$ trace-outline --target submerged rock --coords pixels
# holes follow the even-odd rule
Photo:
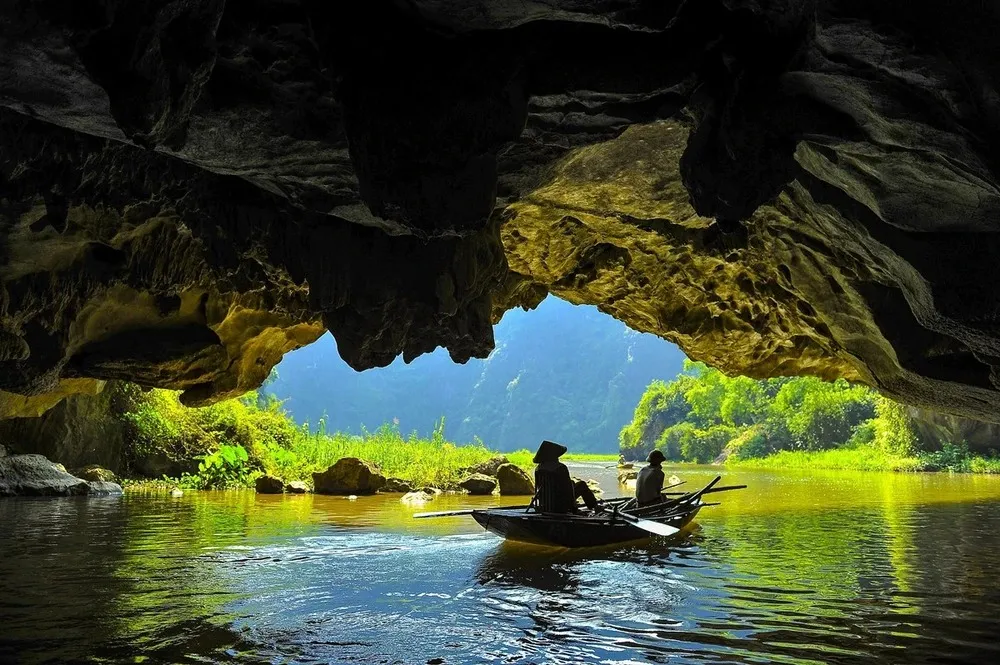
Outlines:
[[[386,479],[379,471],[376,465],[358,458],[346,457],[339,460],[325,471],[320,473],[313,473],[314,491],[320,494],[348,495],[373,494],[385,485]]]
[[[118,478],[115,473],[98,465],[89,465],[75,470],[71,473],[76,476],[84,480],[90,481],[114,483]]]
[[[620,485],[624,484],[628,481],[637,479],[638,475],[638,470],[634,469],[623,469],[618,471],[617,478]]]
[[[472,495],[489,495],[493,493],[497,486],[498,482],[496,478],[480,473],[474,473],[457,484]]]
[[[417,503],[424,503],[435,499],[442,494],[442,491],[436,488],[430,487],[425,487],[407,493],[401,498],[401,502],[410,504]]]
[[[304,494],[309,492],[309,489],[307,485],[304,481],[297,480],[286,483],[284,487],[284,492],[295,494]]]
[[[89,489],[88,494],[92,496],[115,496],[124,494],[121,486],[114,482],[97,480],[95,481],[87,481],[86,483]]]
[[[535,491],[533,482],[529,475],[521,468],[513,464],[508,463],[500,466],[497,471],[497,478],[499,486],[500,494],[505,496],[520,495],[533,495]]]
[[[265,475],[256,479],[255,484],[255,491],[260,494],[280,494],[284,491],[285,485],[281,479],[269,475]]]
[[[54,463],[41,455],[30,454],[0,457],[0,496],[57,496],[84,495],[90,493],[91,489],[87,482],[66,472],[62,465]]]

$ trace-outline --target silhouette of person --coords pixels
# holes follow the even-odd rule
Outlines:
[[[664,476],[661,465],[666,458],[660,450],[654,449],[647,457],[648,465],[640,470],[636,481],[636,500],[640,507],[662,502],[661,492],[663,488]]]
[[[583,480],[574,483],[570,476],[568,468],[558,460],[568,450],[565,446],[545,440],[540,445],[532,461],[537,465],[535,472],[535,498],[538,512],[568,513],[577,511],[576,498],[582,498],[586,506],[593,511],[598,510],[598,502],[593,492]]]

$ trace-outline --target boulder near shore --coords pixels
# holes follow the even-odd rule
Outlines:
[[[0,456],[0,496],[66,496],[89,495],[113,495],[122,493],[121,487],[115,483],[101,480],[89,481],[75,476],[67,472],[63,465],[51,461],[42,455],[27,454],[25,455],[8,455]]]
[[[346,495],[352,495],[373,494],[384,486],[386,482],[386,478],[374,464],[354,457],[346,457],[339,460],[325,471],[320,473],[313,473],[314,491],[319,494]]]
[[[508,463],[500,466],[497,471],[497,479],[499,486],[500,494],[504,496],[525,495],[533,495],[535,491],[534,484],[530,476],[521,468],[513,464]]]

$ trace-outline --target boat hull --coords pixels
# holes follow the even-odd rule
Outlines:
[[[529,512],[518,510],[493,509],[473,511],[472,516],[482,526],[489,531],[506,539],[534,544],[572,548],[608,545],[650,538],[649,532],[606,514],[597,517]],[[657,521],[682,529],[692,522],[699,510],[697,505],[682,514]]]

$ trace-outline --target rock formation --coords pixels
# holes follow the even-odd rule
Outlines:
[[[533,495],[535,491],[534,483],[528,473],[519,467],[513,464],[503,464],[497,470],[496,477],[500,495],[504,496],[521,495]]]
[[[279,478],[268,475],[264,475],[256,478],[254,485],[256,494],[280,494],[284,492],[285,488],[285,483]]]
[[[380,473],[376,465],[358,458],[346,457],[340,459],[326,470],[320,473],[313,473],[314,491],[319,494],[350,495],[373,494],[384,486],[386,482],[385,476]]]
[[[102,496],[122,494],[122,489],[118,484],[105,480],[86,480],[69,474],[61,464],[55,463],[38,454],[0,456],[0,497],[13,496],[68,496],[89,495]]]
[[[360,370],[446,346],[458,363],[491,351],[493,321],[512,306],[532,307],[549,291],[576,303],[592,303],[636,328],[675,340],[694,358],[753,376],[804,373],[861,380],[898,399],[971,417],[1000,420],[1000,296],[993,267],[1000,248],[1000,41],[1000,10],[991,4],[890,0],[725,0],[595,3],[426,0],[349,3],[195,0],[71,3],[14,2],[0,27],[0,417],[38,415],[72,393],[95,392],[108,379],[183,390],[186,404],[203,404],[257,387],[282,354],[331,331],[347,363]]]
[[[473,473],[458,483],[459,487],[465,490],[472,495],[491,495],[497,487],[498,480],[491,476],[480,473]]]

